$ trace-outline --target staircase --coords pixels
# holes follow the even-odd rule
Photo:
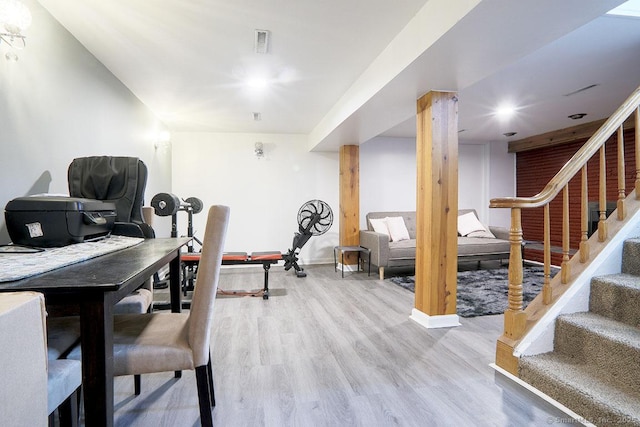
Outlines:
[[[519,373],[520,378],[578,414],[587,421],[598,426],[640,426],[640,239],[629,239],[624,242],[621,273],[591,278],[589,312],[575,313],[558,317],[555,324],[554,350],[548,353],[520,358]]]

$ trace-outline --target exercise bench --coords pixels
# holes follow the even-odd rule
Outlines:
[[[264,271],[264,287],[262,291],[262,295],[263,299],[269,299],[268,275],[271,265],[276,264],[283,259],[281,252],[273,251],[267,252],[253,252],[249,254],[245,252],[228,252],[223,254],[222,261],[222,265],[235,265],[262,264]],[[181,261],[184,266],[192,270],[197,268],[200,260],[200,253],[194,252],[181,253]],[[232,294],[238,294],[237,291]]]

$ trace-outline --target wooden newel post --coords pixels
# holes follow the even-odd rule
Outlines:
[[[510,252],[508,278],[509,282],[508,289],[508,307],[504,316],[504,335],[512,339],[517,339],[521,337],[524,331],[526,323],[526,314],[523,310],[523,292],[522,241],[521,208],[512,208],[511,212],[510,245]]]

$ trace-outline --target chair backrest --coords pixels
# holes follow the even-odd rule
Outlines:
[[[205,365],[209,362],[210,336],[214,311],[214,304],[217,291],[219,276],[230,209],[226,206],[215,205],[210,207],[204,234],[201,257],[198,267],[195,286],[192,298],[189,320],[189,329],[188,334],[189,342],[193,352],[194,363],[196,367]]]
[[[131,224],[136,225],[135,230],[142,234],[140,237],[155,237],[153,229],[145,223],[142,212],[147,176],[147,167],[138,157],[91,156],[74,159],[68,169],[68,183],[70,196],[114,202],[116,207],[116,226],[123,230],[123,234],[134,234],[124,224]],[[114,235],[119,233],[114,230]]]
[[[10,292],[0,294],[0,341],[3,347],[0,353],[0,376],[2,383],[0,387],[0,424],[4,426],[46,426],[47,414],[47,377],[46,316],[44,295],[34,292]]]

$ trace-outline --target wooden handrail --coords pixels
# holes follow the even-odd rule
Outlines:
[[[490,201],[490,208],[511,208],[511,213],[508,300],[508,306],[504,314],[504,332],[498,341],[496,356],[497,365],[517,375],[517,358],[512,354],[515,347],[535,322],[540,319],[541,309],[524,311],[522,294],[523,290],[522,286],[523,274],[521,209],[544,207],[544,280],[541,300],[543,305],[549,307],[571,284],[574,260],[570,255],[570,242],[569,209],[570,204],[569,183],[576,175],[581,174],[580,193],[575,197],[580,197],[580,248],[575,257],[583,265],[587,265],[591,260],[587,226],[588,222],[588,210],[587,162],[595,155],[599,155],[598,190],[599,210],[598,233],[597,238],[598,244],[604,245],[609,238],[609,223],[607,217],[607,193],[605,144],[615,132],[618,136],[617,161],[609,167],[617,168],[617,221],[621,223],[626,219],[626,202],[624,144],[624,122],[635,112],[635,143],[636,165],[635,198],[640,197],[640,161],[640,86],[631,95],[565,164],[547,184],[541,192],[532,197],[515,197],[495,198]],[[561,271],[558,277],[552,282],[550,278],[550,224],[549,205],[562,190],[562,254]]]
[[[549,182],[540,193],[532,197],[514,197],[496,198],[490,200],[490,208],[531,208],[543,206],[551,201],[568,183],[609,138],[639,106],[640,102],[640,86],[632,94],[616,111],[572,157]]]

